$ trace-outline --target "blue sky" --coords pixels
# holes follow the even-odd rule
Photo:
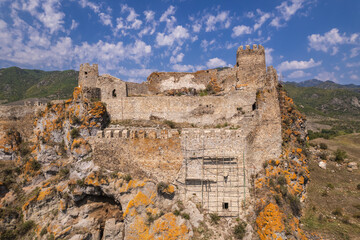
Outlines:
[[[99,64],[100,73],[109,73],[124,80],[142,82],[152,71],[194,71],[222,66],[234,66],[237,47],[241,45],[263,44],[267,54],[267,65],[273,65],[286,81],[299,81],[314,78],[322,80],[332,80],[339,83],[351,83],[360,84],[360,0],[272,0],[246,1],[184,0],[180,1],[164,0],[101,1],[93,0],[0,0],[0,67],[18,66],[24,68],[50,70],[78,69],[80,64],[86,62]]]

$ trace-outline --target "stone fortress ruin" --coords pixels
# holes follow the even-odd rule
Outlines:
[[[85,97],[104,102],[112,122],[150,121],[155,119],[159,121],[169,121],[192,127],[178,129],[166,129],[147,127],[134,127],[114,123],[91,139],[94,153],[100,157],[109,155],[121,165],[127,161],[138,164],[140,168],[159,180],[174,183],[183,198],[197,197],[204,209],[217,213],[221,216],[238,216],[249,200],[250,175],[262,168],[262,162],[281,155],[281,119],[277,88],[278,82],[276,70],[271,66],[266,68],[264,47],[260,45],[253,45],[252,50],[249,46],[237,48],[236,63],[233,68],[223,68],[204,70],[193,73],[167,72],[154,72],[142,84],[127,82],[106,74],[99,76],[97,65],[81,64],[79,75],[79,84]]]

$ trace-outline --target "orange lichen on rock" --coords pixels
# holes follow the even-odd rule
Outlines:
[[[126,216],[129,212],[132,207],[138,208],[136,207],[142,206],[146,207],[149,205],[154,203],[153,200],[156,195],[156,193],[154,192],[152,193],[150,197],[149,197],[146,195],[141,191],[139,191],[135,197],[129,202],[125,211],[123,215],[124,215],[125,218]]]
[[[84,183],[87,185],[98,186],[103,185],[107,185],[109,184],[108,180],[106,176],[103,176],[96,172],[92,172],[85,178]]]
[[[37,201],[41,201],[47,196],[52,194],[54,189],[50,187],[44,189],[42,189],[39,194],[37,198]]]
[[[256,218],[256,222],[258,229],[258,233],[261,240],[270,239],[279,239],[281,238],[277,236],[285,230],[284,224],[283,221],[284,215],[280,210],[278,206],[272,203],[270,203],[261,211],[257,219]]]

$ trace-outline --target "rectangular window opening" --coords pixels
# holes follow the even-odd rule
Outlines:
[[[229,203],[228,202],[224,202],[223,205],[223,209],[225,210],[229,209]]]

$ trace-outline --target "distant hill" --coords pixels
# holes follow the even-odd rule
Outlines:
[[[75,86],[77,86],[78,78],[78,72],[74,70],[58,71],[47,71],[23,69],[15,67],[6,68],[0,69],[0,89],[3,89],[0,93],[0,99],[3,103],[16,101],[29,98],[65,99],[70,97]]]
[[[301,83],[290,83],[288,82],[284,83],[284,87],[288,92],[300,109],[302,111],[307,115],[312,116],[317,115],[336,118],[342,118],[347,117],[354,118],[360,117],[360,93],[354,85],[342,85],[334,83],[330,81],[324,82],[317,80],[309,80]]]
[[[344,85],[335,83],[335,82],[329,80],[327,81],[322,81],[315,79],[311,79],[309,80],[303,81],[298,83],[294,82],[285,82],[285,84],[290,85],[292,85],[300,87],[314,87],[324,89],[346,89],[355,91],[360,92],[360,85],[348,84]]]

